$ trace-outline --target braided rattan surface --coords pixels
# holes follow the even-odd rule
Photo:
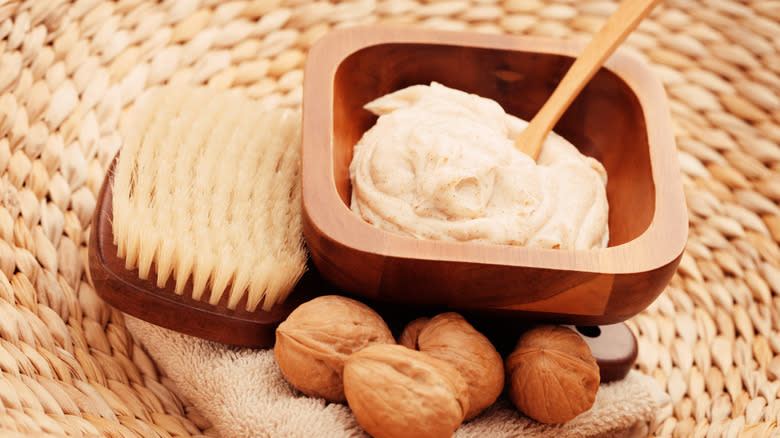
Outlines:
[[[238,88],[269,106],[300,106],[303,62],[312,43],[333,28],[355,24],[392,23],[444,29],[588,39],[616,6],[609,0],[362,0],[338,3],[322,1],[108,0],[0,0],[0,436],[181,436],[214,435],[209,425],[175,390],[126,330],[121,314],[98,299],[85,271],[86,243],[97,192],[107,166],[119,146],[118,125],[120,116],[144,89],[164,83],[206,84],[220,89]],[[650,308],[628,321],[639,337],[638,369],[658,380],[674,402],[651,429],[658,436],[762,437],[777,434],[780,417],[780,81],[780,2],[773,0],[667,0],[629,38],[625,46],[651,64],[668,92],[691,224],[688,247],[670,286]]]

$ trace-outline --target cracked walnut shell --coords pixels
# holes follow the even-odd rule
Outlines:
[[[400,337],[399,342],[407,347],[414,348],[433,357],[446,361],[455,367],[463,376],[469,387],[470,408],[466,416],[466,420],[472,419],[494,403],[503,390],[504,384],[504,366],[502,358],[488,338],[478,331],[458,313],[450,312],[435,316],[429,320],[422,318],[413,321],[407,325]]]
[[[552,325],[542,325],[534,328],[524,333],[520,338],[515,349],[506,360],[510,398],[517,408],[526,415],[542,423],[563,423],[592,408],[600,382],[599,368],[586,342],[576,333],[568,328]]]
[[[349,298],[333,295],[318,297],[299,306],[277,327],[274,351],[275,359],[282,373],[289,383],[307,395],[322,397],[331,402],[341,402],[346,401],[342,381],[342,373],[345,359],[351,354],[369,345],[377,343],[395,343],[392,333],[383,319],[373,310],[364,304]]]
[[[461,424],[469,407],[469,401],[467,384],[461,375],[452,365],[421,352],[399,345],[384,344],[369,346],[347,358],[343,374],[345,394],[349,405],[361,427],[375,438],[381,438],[450,437]]]

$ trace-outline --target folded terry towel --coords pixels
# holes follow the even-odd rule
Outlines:
[[[286,382],[275,362],[272,348],[257,350],[231,347],[171,331],[126,315],[127,327],[160,367],[175,383],[180,397],[190,401],[215,427],[222,437],[283,437],[287,438],[332,437],[367,437],[347,406],[303,395]],[[455,433],[456,438],[485,437],[570,437],[647,436],[649,423],[657,421],[656,415],[670,402],[655,380],[636,371],[631,371],[624,380],[601,385],[594,406],[588,411],[562,425],[547,425],[538,423],[518,413],[505,396],[478,417],[462,425]]]

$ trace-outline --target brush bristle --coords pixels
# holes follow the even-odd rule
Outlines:
[[[304,271],[306,257],[302,239],[300,180],[300,113],[283,109],[268,111],[249,99],[234,93],[219,92],[205,88],[178,88],[164,87],[150,91],[140,99],[122,127],[123,144],[116,166],[113,185],[113,233],[119,256],[125,260],[127,269],[137,269],[140,278],[147,279],[154,272],[159,288],[174,280],[176,293],[183,294],[188,280],[192,285],[192,297],[198,301],[207,297],[214,306],[227,294],[227,307],[233,309],[246,297],[246,310],[254,311],[260,304],[265,311],[285,299]]]

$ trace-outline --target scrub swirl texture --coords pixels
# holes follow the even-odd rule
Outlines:
[[[350,169],[352,188],[351,209],[369,223],[387,231],[420,239],[490,243],[542,248],[583,249],[606,247],[608,240],[608,207],[606,195],[607,172],[599,161],[581,154],[572,144],[553,132],[548,136],[537,162],[515,148],[513,139],[528,123],[507,113],[495,101],[450,88],[434,82],[429,85],[416,85],[388,94],[367,104],[365,108],[379,116],[376,124],[364,134],[355,147]]]

